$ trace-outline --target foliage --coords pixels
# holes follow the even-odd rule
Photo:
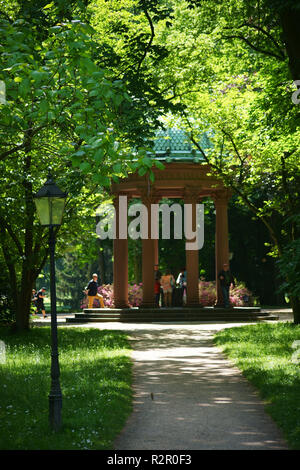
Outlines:
[[[15,318],[13,314],[12,301],[11,299],[9,286],[7,284],[7,279],[2,275],[0,275],[0,323],[12,322],[16,319]],[[1,257],[0,259],[0,270],[2,273],[5,272],[5,267],[4,263],[1,263]]]
[[[80,328],[59,328],[58,331],[61,375],[60,379],[63,397],[62,422],[62,429],[58,434],[49,432],[48,419],[48,396],[50,388],[50,362],[49,339],[50,331],[48,327],[34,328],[25,333],[11,334],[10,329],[1,327],[0,338],[6,344],[6,361],[1,365],[0,408],[1,417],[0,424],[0,449],[20,450],[41,449],[48,450],[111,449],[115,438],[122,428],[131,410],[131,366],[127,338],[120,332]]]
[[[134,170],[154,183],[153,162],[146,152],[156,127],[174,122],[189,131],[194,146],[202,152],[203,159],[235,194],[239,204],[244,204],[267,228],[271,242],[270,251],[274,257],[280,257],[299,236],[299,228],[292,217],[300,212],[299,187],[300,182],[299,161],[300,154],[299,108],[292,103],[293,79],[300,78],[298,50],[299,36],[299,1],[267,0],[258,1],[160,0],[117,0],[27,1],[11,0],[0,3],[1,67],[0,80],[6,81],[7,103],[0,108],[0,162],[2,203],[0,209],[0,226],[1,258],[6,266],[3,275],[16,290],[13,308],[19,327],[28,327],[31,288],[48,258],[47,233],[39,225],[34,214],[33,194],[44,182],[47,167],[51,166],[58,183],[69,195],[63,227],[59,232],[57,251],[62,255],[72,246],[86,262],[95,256],[95,234],[91,227],[92,214],[100,202],[108,198],[105,187]],[[197,138],[205,130],[212,145],[205,152]],[[139,281],[140,265],[136,262],[130,272],[130,280]],[[167,252],[181,247],[172,243],[164,247],[167,261]],[[84,233],[85,241],[78,240],[78,233]],[[103,271],[103,252],[98,261]]]
[[[193,144],[201,153],[204,161],[210,165],[212,173],[222,178],[226,186],[232,189],[239,201],[250,209],[254,216],[260,219],[268,230],[272,246],[270,251],[276,257],[281,257],[284,247],[300,236],[299,229],[291,217],[300,212],[299,191],[300,178],[299,161],[300,155],[299,110],[292,101],[293,87],[282,32],[279,11],[274,17],[271,5],[262,1],[262,10],[256,2],[238,2],[234,0],[213,3],[208,1],[196,2],[180,2],[174,1],[172,27],[159,29],[157,39],[164,43],[169,51],[160,68],[160,79],[167,87],[169,100],[180,102],[185,108],[180,120],[178,116],[165,118],[165,124],[174,122],[186,128]],[[209,137],[211,144],[210,148],[204,150],[198,138],[205,131]],[[300,321],[300,311],[294,310],[296,322]],[[174,81],[174,70],[179,71]],[[263,22],[257,21],[260,16]]]
[[[258,390],[260,395],[265,402],[267,411],[281,429],[291,448],[300,450],[300,418],[299,399],[300,387],[299,362],[293,360],[293,355],[296,351],[293,346],[294,342],[299,340],[300,327],[290,323],[262,324],[225,329],[217,333],[215,341],[242,371],[245,376]]]
[[[51,166],[55,175],[61,175],[58,182],[69,193],[65,221],[70,224],[65,228],[65,236],[78,228],[77,207],[82,197],[91,199],[91,204],[97,199],[93,194],[98,184],[107,178],[105,173],[108,168],[103,165],[104,173],[98,172],[95,178],[85,178],[81,173],[91,169],[91,165],[99,165],[102,158],[111,151],[108,167],[112,167],[116,153],[113,133],[108,128],[117,112],[118,103],[126,98],[121,84],[112,82],[105,71],[94,63],[91,58],[94,47],[89,26],[77,21],[54,26],[43,41],[39,40],[39,26],[19,18],[14,23],[1,19],[2,52],[1,57],[2,68],[1,77],[6,83],[6,103],[0,107],[0,166],[2,175],[1,188],[2,201],[0,210],[2,251],[11,287],[16,292],[12,294],[18,327],[27,326],[32,285],[48,257],[47,236],[36,220],[33,201],[33,193],[42,186],[47,166]],[[87,158],[83,165],[78,159],[84,154]],[[81,187],[86,179],[86,188]],[[101,123],[98,118],[100,112],[102,118]],[[118,134],[117,123],[114,129]]]
[[[152,53],[147,34],[141,43],[142,34],[134,36],[135,15],[130,14],[129,26],[132,32],[132,39],[116,61],[108,51],[116,46],[112,37],[109,44],[108,36],[96,31],[89,23],[92,11],[85,9],[87,2],[75,1],[65,3],[58,0],[48,3],[42,1],[25,3],[17,0],[8,2],[6,11],[1,3],[0,8],[4,12],[0,23],[1,46],[1,68],[0,79],[6,83],[6,103],[0,107],[0,170],[2,175],[1,188],[2,201],[0,213],[1,229],[0,238],[2,250],[1,256],[6,265],[5,274],[12,289],[16,289],[13,307],[19,329],[28,327],[31,288],[48,258],[47,233],[39,225],[34,214],[33,195],[43,184],[49,165],[59,185],[69,194],[64,220],[65,224],[59,235],[58,250],[62,255],[70,240],[74,241],[80,231],[86,229],[85,222],[90,214],[107,195],[102,188],[134,168],[146,173],[152,165],[150,158],[145,159],[146,150],[141,147],[156,117],[161,111],[150,105],[155,88],[150,71],[142,66],[147,55]],[[141,9],[141,26],[147,21],[147,5],[142,2],[136,6]],[[166,14],[156,5],[149,5],[149,10],[161,17]],[[136,161],[132,163],[132,149],[138,146]],[[123,11],[131,12],[131,6],[125,3]],[[88,237],[87,243],[92,242],[95,235]],[[118,14],[118,8],[114,13],[114,22]],[[138,46],[146,48],[142,53]],[[106,2],[102,3],[102,8],[106,8]]]
[[[281,258],[278,262],[279,267],[282,280],[282,283],[280,289],[289,297],[296,296],[300,297],[300,281],[299,277],[300,269],[300,238],[290,243],[285,249]]]

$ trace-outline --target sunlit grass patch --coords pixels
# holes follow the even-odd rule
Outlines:
[[[5,344],[5,361],[0,366],[0,449],[108,449],[113,447],[113,440],[124,425],[127,417],[131,410],[131,369],[130,350],[125,334],[115,331],[101,331],[96,329],[60,327],[58,331],[61,375],[61,385],[63,396],[63,428],[57,435],[50,432],[48,424],[48,396],[50,389],[50,327],[33,328],[29,332],[13,334],[6,328],[0,328],[0,338]]]
[[[300,360],[296,357],[295,341],[300,340],[300,326],[289,323],[281,323],[271,324],[264,323],[233,328],[225,329],[218,332],[215,338],[215,342],[234,361],[244,374],[257,388],[261,396],[266,403],[266,409],[281,429],[291,448],[300,449]]]

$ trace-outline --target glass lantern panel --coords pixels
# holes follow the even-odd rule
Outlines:
[[[61,225],[62,222],[62,218],[64,210],[65,202],[65,198],[63,198],[53,197],[52,199],[51,197],[52,213],[52,219],[51,224],[54,225]]]
[[[37,212],[40,220],[41,225],[50,225],[50,205],[49,198],[47,197],[43,197],[41,198],[36,198],[34,199],[36,207]]]

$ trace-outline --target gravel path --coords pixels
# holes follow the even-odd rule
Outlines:
[[[242,375],[211,341],[217,329],[234,326],[230,324],[197,324],[197,325],[173,324],[154,325],[132,326],[133,330],[128,327],[133,348],[134,374],[134,410],[125,427],[115,442],[115,450],[175,450],[179,449],[194,450],[205,450],[230,449],[235,450],[288,449],[277,427],[264,410],[263,404],[254,389]]]

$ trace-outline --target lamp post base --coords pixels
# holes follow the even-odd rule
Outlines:
[[[58,432],[61,428],[62,424],[61,414],[62,406],[62,395],[57,395],[49,394],[49,423],[50,427],[54,432]]]

